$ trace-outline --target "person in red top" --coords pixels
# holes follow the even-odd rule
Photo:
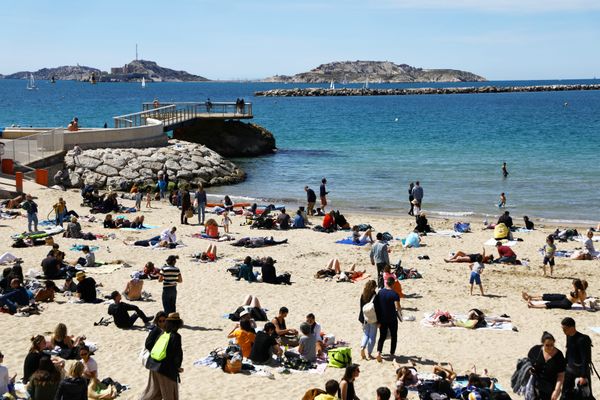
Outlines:
[[[334,229],[335,223],[334,212],[332,211],[325,215],[322,225],[324,229]]]
[[[501,241],[496,242],[496,247],[499,255],[498,259],[494,260],[495,263],[504,263],[513,264],[517,262],[517,257],[513,250],[508,246],[503,246]]]

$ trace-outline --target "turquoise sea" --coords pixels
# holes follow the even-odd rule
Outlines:
[[[368,210],[402,214],[407,212],[407,189],[409,181],[420,180],[425,191],[424,208],[432,214],[449,215],[458,220],[461,215],[497,215],[499,193],[506,192],[508,208],[517,219],[523,215],[550,220],[596,222],[600,220],[600,178],[598,158],[600,154],[600,91],[413,96],[289,98],[253,98],[254,91],[279,87],[314,86],[261,83],[150,83],[143,90],[139,83],[104,83],[96,85],[65,81],[53,85],[38,81],[39,91],[26,91],[26,81],[0,80],[0,126],[64,126],[76,115],[84,127],[111,125],[113,116],[140,111],[142,102],[157,98],[162,101],[234,101],[238,96],[253,103],[254,121],[274,133],[279,151],[273,155],[256,158],[233,160],[248,172],[248,180],[240,185],[210,189],[208,193],[232,195],[278,203],[304,203],[303,187],[307,184],[317,189],[322,177],[327,177],[331,205],[341,210]],[[398,87],[598,83],[592,81],[546,81],[490,82],[482,84],[371,84],[370,87]],[[508,162],[509,178],[503,180],[500,167],[503,161]]]

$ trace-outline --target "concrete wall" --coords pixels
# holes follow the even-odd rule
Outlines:
[[[128,147],[137,148],[167,146],[168,137],[163,131],[163,122],[152,119],[148,119],[148,125],[129,128],[103,128],[91,129],[87,128],[74,132],[70,132],[64,129],[64,150],[70,150],[77,144],[83,149],[104,147],[115,148],[123,148]],[[6,128],[2,134],[2,139],[13,139],[27,136],[47,131],[52,128]]]

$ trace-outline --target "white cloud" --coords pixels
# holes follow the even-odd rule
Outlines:
[[[574,11],[596,11],[600,10],[600,1],[596,0],[384,0],[380,2],[372,0],[372,4],[379,4],[385,7],[389,7],[411,9],[421,9],[477,11],[501,12],[516,13],[545,12]]]

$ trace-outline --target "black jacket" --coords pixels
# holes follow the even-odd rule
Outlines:
[[[68,377],[63,380],[59,385],[55,396],[55,400],[88,400],[87,391],[87,385],[86,381],[82,378],[76,378]]]
[[[181,367],[183,359],[182,343],[180,334],[176,332],[171,332],[165,359],[162,360],[158,372],[172,380],[177,381],[179,380],[179,374],[178,369]],[[151,350],[155,342],[162,335],[158,334],[152,342],[152,344],[149,348]],[[149,336],[146,342],[146,348],[148,348],[148,342]]]

